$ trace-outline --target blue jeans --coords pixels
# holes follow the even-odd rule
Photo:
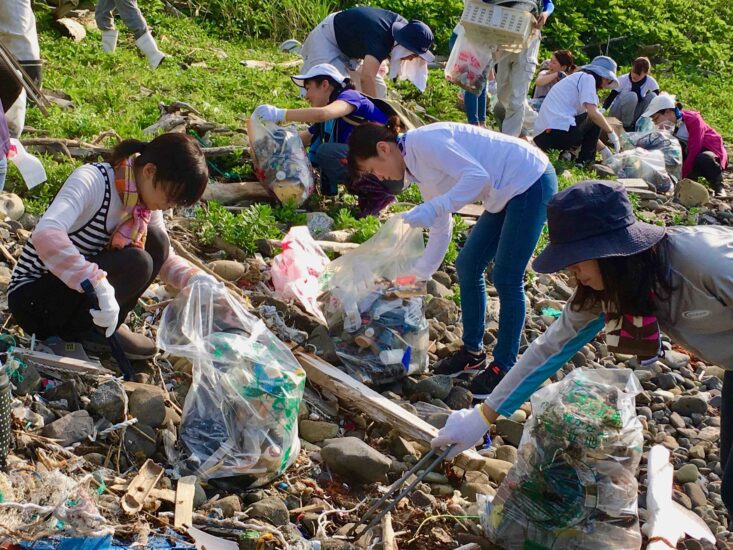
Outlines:
[[[7,162],[8,164],[7,158],[2,157],[4,158],[0,158],[0,190],[1,192],[4,188],[7,172]]]
[[[493,361],[506,371],[516,363],[525,316],[525,298],[523,279],[525,270],[537,243],[546,219],[546,208],[550,198],[557,192],[557,178],[551,163],[543,175],[525,192],[511,199],[503,210],[497,213],[484,212],[472,230],[456,261],[460,287],[464,333],[464,346],[468,351],[479,352],[483,346],[487,299],[484,274],[489,263],[494,260],[492,279],[499,296],[500,306],[498,338],[493,351]]]
[[[480,94],[476,95],[467,91],[464,94],[464,108],[468,123],[475,125],[479,123],[486,123],[487,91],[485,83]],[[449,42],[449,47],[451,51],[457,38],[456,33],[452,33]]]

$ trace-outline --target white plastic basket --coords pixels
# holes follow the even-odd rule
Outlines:
[[[495,44],[508,51],[518,51],[523,48],[532,32],[534,17],[529,11],[485,3],[479,0],[464,0],[464,8],[461,18],[461,23],[469,34],[475,35],[484,41]]]

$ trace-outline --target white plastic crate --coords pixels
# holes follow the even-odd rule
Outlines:
[[[469,34],[475,35],[484,41],[499,45],[503,50],[518,51],[523,48],[531,34],[533,29],[534,16],[528,11],[485,3],[479,0],[464,0],[464,8],[461,18],[461,23]]]

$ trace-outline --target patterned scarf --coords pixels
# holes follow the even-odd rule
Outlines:
[[[640,360],[656,359],[661,348],[660,332],[657,317],[652,315],[639,316],[615,313],[606,305],[605,323],[606,341],[609,351],[617,353],[629,354],[638,356]]]
[[[136,185],[134,173],[134,161],[136,154],[115,165],[115,187],[120,196],[123,206],[123,211],[121,219],[113,233],[110,245],[110,249],[121,249],[130,246],[138,248],[144,248],[147,235],[147,231],[151,216],[151,211],[142,204]]]

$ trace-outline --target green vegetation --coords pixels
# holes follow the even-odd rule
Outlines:
[[[260,239],[272,239],[281,237],[282,233],[278,227],[276,217],[271,206],[267,204],[255,204],[242,210],[236,215],[215,202],[210,202],[204,207],[197,208],[193,222],[193,228],[202,243],[211,244],[217,236],[226,242],[236,246],[249,253],[254,253],[257,249],[256,241]]]

